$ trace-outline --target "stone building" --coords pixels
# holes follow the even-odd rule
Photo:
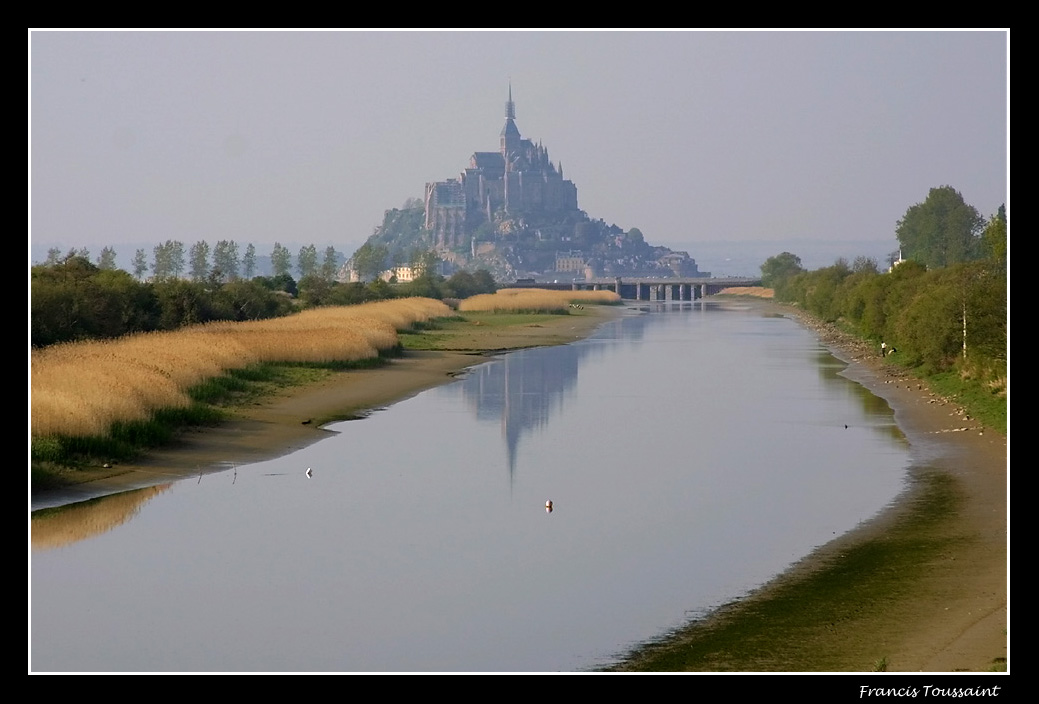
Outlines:
[[[527,213],[562,214],[578,210],[576,185],[564,178],[561,163],[558,169],[550,160],[546,148],[522,137],[515,123],[515,109],[510,85],[504,124],[500,134],[499,151],[475,152],[470,158],[468,167],[455,179],[425,184],[425,225],[438,249],[450,249],[470,245],[473,233],[484,223],[494,224],[500,215],[514,216]]]

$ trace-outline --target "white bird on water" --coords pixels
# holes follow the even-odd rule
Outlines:
[[[546,512],[551,513],[553,510],[553,501],[550,500],[546,501],[545,506]]]
[[[312,470],[309,466],[305,473],[308,479],[312,478]]]

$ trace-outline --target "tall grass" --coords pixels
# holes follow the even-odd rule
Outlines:
[[[34,445],[48,437],[95,437],[108,435],[114,428],[147,421],[160,412],[187,408],[193,403],[188,390],[225,372],[267,362],[306,362],[317,363],[356,362],[375,357],[399,346],[398,330],[453,313],[444,303],[430,299],[397,299],[353,306],[316,308],[289,317],[239,323],[219,322],[168,332],[134,335],[114,340],[63,344],[31,352],[31,433]]]
[[[494,294],[482,294],[471,297],[459,302],[459,310],[463,312],[504,312],[567,313],[572,305],[599,304],[615,304],[620,302],[620,296],[614,292],[605,290],[595,291],[556,291],[540,289],[514,288],[500,290]]]

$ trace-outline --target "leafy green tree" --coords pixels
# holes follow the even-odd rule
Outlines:
[[[108,338],[128,333],[153,329],[157,312],[154,295],[150,285],[139,282],[126,272],[117,269],[103,270],[78,255],[53,266],[34,267],[31,272],[31,342],[34,347],[79,339]]]
[[[316,274],[318,263],[318,255],[315,245],[312,244],[301,247],[297,260],[297,268],[301,279]]]
[[[462,271],[457,272],[445,281],[442,286],[442,292],[445,297],[462,299],[482,293],[493,293],[496,289],[494,279],[486,269],[480,269],[475,272]]]
[[[353,255],[353,265],[363,281],[378,279],[379,274],[385,269],[388,256],[388,248],[383,245],[376,245],[368,241],[363,244]]]
[[[927,374],[949,367],[956,361],[962,342],[959,298],[953,284],[944,277],[939,277],[933,272],[928,272],[927,283],[911,299],[908,305],[894,316],[894,334],[898,342],[897,347],[905,362],[923,367]]]
[[[213,248],[213,256],[214,272],[219,280],[226,282],[232,281],[238,278],[240,265],[239,252],[238,246],[236,242],[228,240],[219,240]]]
[[[325,250],[320,272],[320,276],[326,281],[331,282],[335,281],[338,270],[338,256],[333,246],[328,246]]]
[[[477,287],[473,274],[467,271],[459,271],[446,280],[443,288],[443,292],[446,297],[452,298],[463,299],[475,295]]]
[[[877,260],[874,258],[862,256],[857,256],[850,267],[854,273],[868,273],[875,274],[879,273],[879,268]]]
[[[207,242],[203,241],[199,241],[192,245],[189,251],[189,267],[190,277],[192,281],[204,281],[207,277],[209,273],[209,263],[208,263],[210,248]]]
[[[494,293],[497,289],[496,283],[491,273],[485,269],[479,269],[473,274],[473,278],[476,285],[476,293]]]
[[[146,254],[144,249],[137,249],[134,256],[132,264],[134,277],[141,281],[148,269]]]
[[[296,296],[298,292],[297,282],[288,273],[267,277],[255,277],[255,280],[269,290],[274,291],[281,291],[289,294],[292,296]]]
[[[788,252],[782,253],[769,258],[760,267],[762,275],[762,285],[767,288],[779,289],[788,279],[803,271],[800,257]]]
[[[978,258],[981,253],[979,236],[983,221],[976,209],[965,202],[960,193],[949,185],[931,189],[926,200],[910,207],[897,225],[896,233],[904,258],[918,260],[930,269],[940,268]]]
[[[156,296],[151,286],[138,281],[127,272],[118,269],[102,270],[94,277],[99,299],[95,309],[98,321],[98,331],[92,336],[103,337],[114,337],[132,333],[154,330],[158,320],[158,308]]]
[[[31,268],[30,308],[31,316],[31,345],[41,346],[88,337],[94,326],[92,313],[93,285],[92,279],[98,271],[97,267],[84,258],[72,257],[56,264]]]
[[[50,266],[58,264],[61,260],[61,249],[57,247],[51,247],[48,251],[44,264]]]
[[[184,268],[184,251],[183,244],[178,241],[168,240],[164,243],[156,246],[153,251],[154,256],[152,268],[154,280],[161,281],[178,277]]]
[[[827,267],[811,272],[810,283],[805,294],[804,303],[809,310],[824,320],[831,322],[836,321],[841,313],[841,302],[839,296],[843,282],[852,272],[845,259],[839,257],[831,267]]]
[[[332,286],[330,291],[326,300],[328,305],[353,305],[365,302],[372,299],[371,295],[366,285],[360,282],[349,282],[351,283],[337,284]]]
[[[966,266],[960,280],[967,284],[963,292],[964,344],[964,359],[972,366],[989,366],[996,377],[1006,375],[1006,365],[1008,358],[1008,281],[1002,269],[995,270],[975,264]]]
[[[330,281],[319,275],[311,274],[311,275],[301,278],[298,285],[299,293],[299,299],[305,306],[310,307],[328,305],[330,301],[333,285]]]
[[[288,314],[292,309],[292,303],[287,297],[275,293],[256,280],[246,280],[238,279],[222,285],[214,294],[214,308],[220,312],[220,318],[239,321],[263,319]]]
[[[112,270],[116,269],[116,251],[111,246],[107,246],[102,249],[98,259],[98,267],[102,270]]]
[[[185,254],[185,249],[183,243],[179,241],[168,241],[167,246],[170,251],[170,260],[172,267],[172,275],[179,278],[185,270],[186,259]]]
[[[255,276],[256,268],[256,251],[255,246],[250,242],[246,247],[246,248],[242,258],[242,268],[243,276],[247,279],[251,279]]]
[[[381,300],[393,298],[395,294],[394,288],[388,283],[376,277],[366,288],[368,293],[367,300]]]
[[[1008,244],[1007,225],[1004,206],[1000,206],[1000,212],[991,218],[985,228],[982,237],[987,255],[994,263],[1005,270],[1007,261],[1006,253]]]
[[[213,320],[212,301],[204,283],[187,281],[180,279],[167,279],[154,284],[159,307],[159,328],[165,330],[172,330],[183,326],[206,322]]]
[[[290,275],[292,265],[291,258],[291,254],[288,249],[279,243],[275,242],[271,256],[272,271],[275,276],[284,275]]]
[[[414,269],[418,276],[436,274],[440,260],[436,252],[432,250],[415,250],[411,257],[410,266]]]

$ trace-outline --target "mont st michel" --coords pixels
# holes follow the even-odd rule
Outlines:
[[[527,278],[572,281],[604,276],[649,277],[710,277],[710,273],[699,271],[695,260],[686,252],[648,244],[638,227],[624,228],[587,215],[578,205],[578,186],[564,176],[562,161],[554,164],[545,145],[522,136],[516,122],[516,108],[510,84],[497,151],[474,151],[459,176],[425,184],[423,199],[409,199],[402,208],[386,210],[383,221],[347,265],[356,280],[389,273],[432,253],[444,274],[461,269],[489,269],[499,281]]]

